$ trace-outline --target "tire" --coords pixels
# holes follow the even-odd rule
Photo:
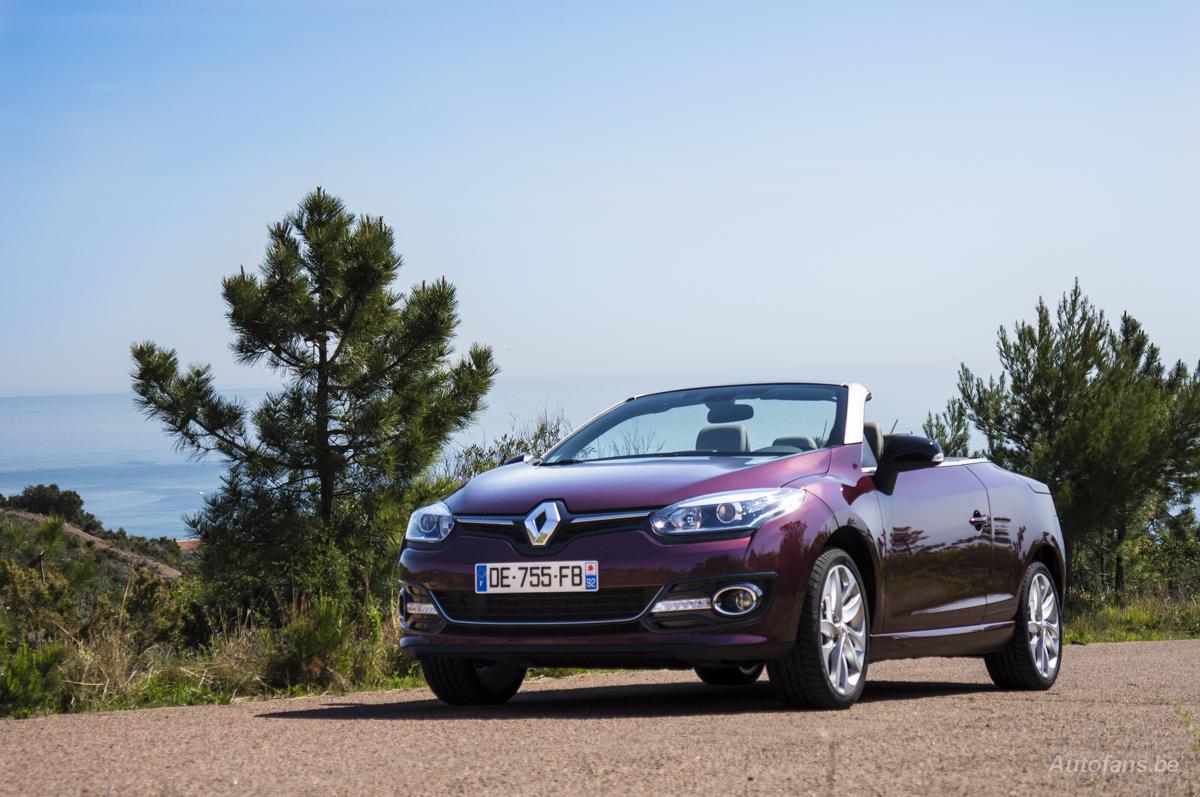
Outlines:
[[[425,657],[421,661],[423,675],[430,688],[439,699],[450,705],[496,705],[505,703],[518,691],[526,675],[526,668],[510,662],[489,662],[465,658]]]
[[[1037,561],[1028,567],[1023,579],[1013,635],[1005,649],[985,656],[987,671],[997,687],[1004,690],[1045,690],[1054,685],[1061,669],[1061,602],[1053,576],[1044,564]]]
[[[719,667],[696,667],[695,672],[704,683],[714,686],[742,686],[752,684],[758,680],[764,669],[764,664],[760,662],[751,662],[740,665]]]
[[[852,558],[842,548],[829,548],[818,557],[808,579],[795,646],[787,657],[766,663],[769,676],[775,695],[788,706],[821,709],[847,709],[856,702],[865,686],[869,656],[869,637],[870,621],[865,584]],[[853,607],[851,615],[844,615],[838,604],[848,594]],[[854,590],[850,589],[846,576],[852,577]],[[827,587],[830,591],[830,601],[825,600]],[[832,676],[830,659],[834,659]]]

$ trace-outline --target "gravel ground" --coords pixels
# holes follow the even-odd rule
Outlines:
[[[778,708],[765,679],[754,687],[717,689],[703,685],[688,671],[602,673],[529,682],[509,705],[487,710],[445,708],[425,689],[181,708],[0,720],[0,794],[352,794],[503,793],[680,794],[1027,794],[1036,791],[1200,795],[1200,752],[1175,707],[1177,702],[1200,723],[1200,640],[1072,646],[1065,651],[1063,676],[1049,693],[1001,693],[992,688],[980,661],[940,659],[881,663],[871,668],[866,694],[857,706],[845,712],[795,712]]]

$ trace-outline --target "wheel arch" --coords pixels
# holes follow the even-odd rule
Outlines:
[[[1066,576],[1063,558],[1056,548],[1051,544],[1044,542],[1034,548],[1031,552],[1028,560],[1030,564],[1037,562],[1044,564],[1050,572],[1058,589],[1060,600],[1065,600],[1066,592]]]
[[[879,616],[877,612],[880,596],[878,572],[877,554],[870,540],[863,531],[852,526],[840,526],[826,539],[822,551],[835,547],[844,550],[851,557],[864,581],[871,624],[873,626]]]

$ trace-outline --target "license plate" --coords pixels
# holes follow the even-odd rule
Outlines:
[[[528,563],[483,563],[475,565],[475,593],[538,593],[561,592],[589,592],[598,590],[598,563],[594,561],[576,561],[572,562]]]

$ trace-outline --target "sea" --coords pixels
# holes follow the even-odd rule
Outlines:
[[[54,484],[81,494],[85,508],[110,528],[144,536],[182,538],[189,536],[185,518],[202,510],[205,498],[219,489],[226,463],[215,454],[199,460],[178,449],[156,421],[146,418],[136,406],[132,392],[0,396],[0,495],[14,495],[30,484]],[[765,375],[730,374],[719,380],[710,375],[633,375],[628,376],[536,378],[500,378],[487,398],[487,406],[474,423],[449,442],[450,449],[473,442],[483,443],[531,421],[542,411],[562,412],[570,423],[579,424],[611,404],[633,394],[697,385],[761,380]],[[948,378],[936,387],[910,373],[876,369],[875,382],[894,398],[871,403],[881,421],[893,417],[918,428],[927,408],[939,408],[948,392]],[[268,391],[260,388],[227,393],[254,407]]]

